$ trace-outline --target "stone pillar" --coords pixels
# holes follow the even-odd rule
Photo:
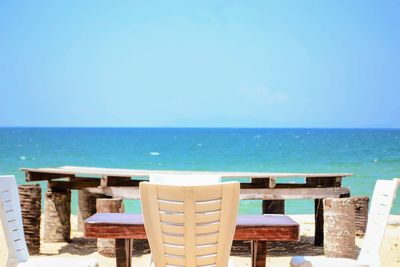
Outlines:
[[[40,250],[40,232],[41,210],[41,188],[39,184],[33,185],[22,185],[18,186],[21,208],[23,226],[25,238],[29,253],[31,255],[39,254]]]
[[[78,227],[77,231],[83,232],[84,228],[83,221],[92,215],[96,213],[96,200],[99,198],[107,198],[107,196],[102,194],[97,194],[88,192],[86,189],[83,189],[78,191]]]
[[[70,221],[71,207],[71,192],[69,189],[64,191],[53,191],[50,188],[45,194],[45,214],[44,237],[44,242],[70,242],[70,233],[71,225]]]
[[[326,257],[332,257],[355,258],[356,254],[355,237],[355,213],[354,202],[352,198],[329,198],[324,200],[324,252]]]
[[[124,211],[123,200],[120,198],[110,198],[102,199],[98,198],[96,202],[96,208],[98,213],[123,213]],[[97,245],[99,254],[109,257],[115,257],[116,253],[115,248],[115,239],[98,238],[97,241]]]

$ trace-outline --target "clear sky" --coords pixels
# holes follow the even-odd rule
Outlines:
[[[142,126],[279,127],[400,127],[400,1],[166,1],[4,1],[0,5],[0,126],[111,126],[138,127]]]

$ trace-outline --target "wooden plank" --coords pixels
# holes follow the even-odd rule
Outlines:
[[[89,179],[91,180],[86,179],[82,180],[78,179],[74,179],[73,181],[64,181],[50,180],[48,183],[49,188],[53,190],[72,189],[77,190],[81,190],[85,188],[92,187],[97,187],[101,184],[100,183],[99,179]]]
[[[119,225],[121,224],[110,225],[106,223],[102,224],[91,224],[85,223],[84,230],[84,236],[88,238],[120,238],[143,239],[148,239],[143,225]]]
[[[299,241],[299,225],[288,216],[280,215],[247,215],[238,217],[234,240],[257,240],[280,241]],[[84,227],[84,236],[90,238],[122,238],[143,239],[147,239],[146,233],[144,228],[142,215],[129,214],[123,213],[98,213],[85,220]]]
[[[247,184],[253,186],[250,188],[264,188],[268,187],[269,181],[269,179],[267,178],[264,179],[260,178],[251,178],[251,183],[247,183]]]
[[[127,177],[111,176],[102,176],[100,180],[100,185],[101,187],[114,186],[138,186],[140,181],[136,180],[132,180],[131,177]]]
[[[349,193],[350,189],[346,187],[336,187],[334,188],[290,188],[258,189],[241,189],[240,196],[242,200],[253,200],[257,199],[270,200],[301,199],[315,199],[337,197]]]
[[[103,188],[100,187],[96,188],[87,188],[88,192],[92,193],[103,194],[104,194],[108,196],[118,198],[129,199],[140,200],[139,188],[137,187],[105,187]]]
[[[72,189],[73,190],[81,190],[87,188],[95,188],[102,185],[101,184],[101,183],[106,184],[110,184],[113,186],[127,186],[138,187],[140,181],[136,180],[131,180],[131,178],[129,177],[119,180],[120,179],[112,180],[113,181],[108,180],[104,183],[102,179],[94,178],[84,178],[76,177],[74,178],[69,181],[49,180],[49,187],[56,190]],[[123,177],[119,177],[117,178],[121,178]]]
[[[341,186],[342,178],[343,177],[329,177],[323,176],[325,177],[306,177],[306,184],[316,187],[333,187],[331,186],[339,187]]]
[[[327,187],[333,187],[331,186],[318,186],[310,184],[302,183],[278,183],[272,188],[311,188],[320,187],[318,188]],[[249,183],[241,182],[240,186],[242,189],[259,188],[265,188],[270,186],[261,186],[257,184],[253,183]]]
[[[38,180],[44,180],[51,179],[51,177],[60,177],[60,175],[88,175],[102,177],[102,176],[125,177],[147,177],[152,174],[172,174],[176,173],[193,175],[198,174],[209,174],[218,175],[224,178],[234,178],[247,177],[255,179],[270,177],[282,178],[303,177],[313,178],[314,177],[344,177],[353,175],[348,173],[279,173],[257,172],[215,172],[193,171],[155,170],[142,170],[126,169],[104,168],[76,167],[77,166],[63,166],[65,167],[53,168],[22,168],[20,169],[26,173],[27,179],[34,173]],[[41,173],[49,174],[48,179],[44,179],[37,175]]]
[[[241,200],[274,200],[297,199],[311,199],[332,198],[339,197],[343,195],[349,194],[350,189],[346,187],[336,187],[334,188],[277,188],[271,189],[267,188],[263,189],[258,188],[254,189],[241,189],[240,196]],[[139,190],[137,187],[107,187],[103,188],[88,188],[87,190],[92,193],[104,194],[113,197],[128,199],[140,199]]]
[[[37,171],[39,172],[33,171],[28,171],[30,172],[26,172],[26,181],[39,181],[55,179],[62,178],[74,178],[74,174],[58,173],[52,173]]]

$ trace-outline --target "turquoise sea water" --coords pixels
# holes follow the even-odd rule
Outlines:
[[[290,172],[349,172],[355,175],[344,179],[344,185],[349,186],[353,195],[371,195],[375,180],[379,178],[389,179],[400,176],[400,130],[343,129],[243,129],[225,128],[221,129],[201,128],[0,128],[0,174],[16,174],[19,184],[24,183],[24,175],[18,168],[25,167],[51,167],[67,165],[120,168],[179,170]],[[286,213],[313,213],[313,200],[293,200],[287,202]],[[242,201],[240,213],[260,213],[260,201]],[[127,201],[126,206],[127,211],[140,213],[138,201]],[[400,198],[398,198],[391,213],[400,214]],[[72,211],[76,212],[76,194],[73,194]]]

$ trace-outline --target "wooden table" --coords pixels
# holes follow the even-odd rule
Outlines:
[[[284,214],[284,201],[288,199],[313,199],[315,206],[315,245],[323,246],[323,210],[322,199],[327,198],[336,198],[350,196],[350,189],[342,186],[342,178],[350,176],[350,173],[281,173],[259,172],[213,172],[179,171],[145,170],[80,167],[72,166],[65,166],[54,168],[22,168],[26,176],[26,181],[48,181],[48,190],[45,201],[53,201],[48,207],[65,206],[65,200],[61,203],[55,203],[59,197],[50,198],[52,193],[69,194],[70,190],[84,190],[89,193],[126,199],[139,199],[139,190],[138,185],[140,181],[147,180],[149,175],[154,174],[172,173],[187,174],[208,174],[219,175],[222,179],[241,178],[250,178],[245,182],[241,182],[240,199],[245,200],[263,200],[262,209],[262,214]],[[304,178],[303,182],[297,183],[292,182],[289,178]],[[63,214],[63,210],[57,210],[56,214]],[[79,206],[80,212],[86,208]],[[89,210],[88,215],[95,212]],[[79,202],[81,204],[81,194]],[[45,209],[45,217],[47,212]]]
[[[289,217],[284,215],[247,215],[238,217],[234,240],[249,240],[253,243],[251,247],[252,267],[265,267],[266,259],[266,241],[299,241],[299,224],[294,221]],[[117,267],[130,267],[132,254],[132,239],[147,239],[143,222],[142,215],[138,215],[122,213],[97,213],[85,220],[84,225],[84,236],[88,238],[111,238],[116,239],[116,261]]]

